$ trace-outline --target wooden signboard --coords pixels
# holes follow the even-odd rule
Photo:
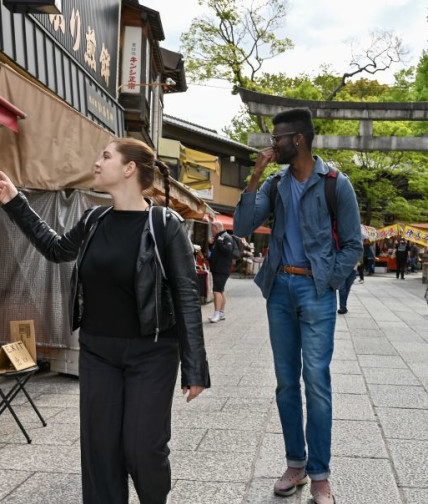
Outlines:
[[[35,366],[36,364],[22,341],[17,341],[15,342],[3,345],[0,349],[0,373],[4,373],[8,371],[16,370],[19,371]]]
[[[33,320],[27,320],[23,321],[10,321],[10,343],[0,346],[0,374],[15,370],[20,371],[35,366],[37,361],[34,322]]]
[[[10,341],[13,342],[22,341],[30,354],[34,362],[37,362],[34,322],[33,320],[26,320],[22,321],[10,321]]]

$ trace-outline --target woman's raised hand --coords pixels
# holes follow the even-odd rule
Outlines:
[[[5,204],[14,198],[18,193],[18,191],[7,175],[4,172],[0,171],[0,203]]]

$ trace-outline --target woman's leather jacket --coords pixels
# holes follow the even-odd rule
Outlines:
[[[170,211],[163,229],[156,230],[156,234],[164,232],[164,257],[161,259],[165,269],[166,279],[162,275],[160,264],[155,252],[154,242],[150,232],[148,218],[142,232],[136,268],[135,289],[141,333],[141,337],[153,337],[157,341],[158,334],[168,330],[168,334],[175,335],[179,340],[182,375],[182,386],[198,385],[206,387],[210,387],[210,380],[203,335],[198,284],[192,247],[182,218],[174,212]],[[50,261],[57,262],[76,261],[71,280],[70,313],[70,327],[73,331],[80,326],[84,307],[82,286],[79,280],[79,266],[100,220],[112,208],[108,208],[91,224],[89,220],[92,209],[87,210],[73,228],[62,236],[58,234],[47,225],[30,206],[25,196],[20,193],[3,207],[8,215],[20,228],[33,245]]]

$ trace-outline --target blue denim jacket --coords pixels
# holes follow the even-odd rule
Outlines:
[[[327,166],[320,157],[315,156],[316,162],[313,173],[309,179],[300,202],[300,222],[304,251],[311,264],[316,290],[319,297],[329,288],[336,289],[342,284],[357,262],[362,252],[362,245],[359,210],[354,190],[347,176],[339,172],[336,187],[337,215],[340,251],[336,249],[332,233],[331,220],[324,194],[325,178],[329,170]],[[262,291],[264,298],[268,298],[274,281],[275,275],[281,262],[287,207],[287,202],[290,196],[291,174],[288,166],[279,172],[281,177],[278,183],[278,189],[275,206],[275,223],[270,237],[268,253],[258,274],[254,280]],[[234,217],[234,233],[239,236],[246,236],[250,234],[267,219],[270,213],[270,188],[273,175],[265,181],[257,192],[244,192],[237,206]]]

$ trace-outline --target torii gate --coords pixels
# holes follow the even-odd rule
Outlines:
[[[308,107],[311,111],[314,118],[323,119],[350,120],[360,120],[360,136],[338,136],[316,135],[312,146],[317,149],[368,151],[417,151],[424,152],[428,151],[428,136],[416,137],[379,137],[373,136],[373,121],[428,121],[428,102],[370,102],[326,101],[294,99],[260,93],[239,87],[238,91],[243,102],[248,106],[250,114],[271,117],[284,110],[299,107]],[[249,133],[248,144],[254,147],[265,147],[270,145],[270,135],[266,133]]]

